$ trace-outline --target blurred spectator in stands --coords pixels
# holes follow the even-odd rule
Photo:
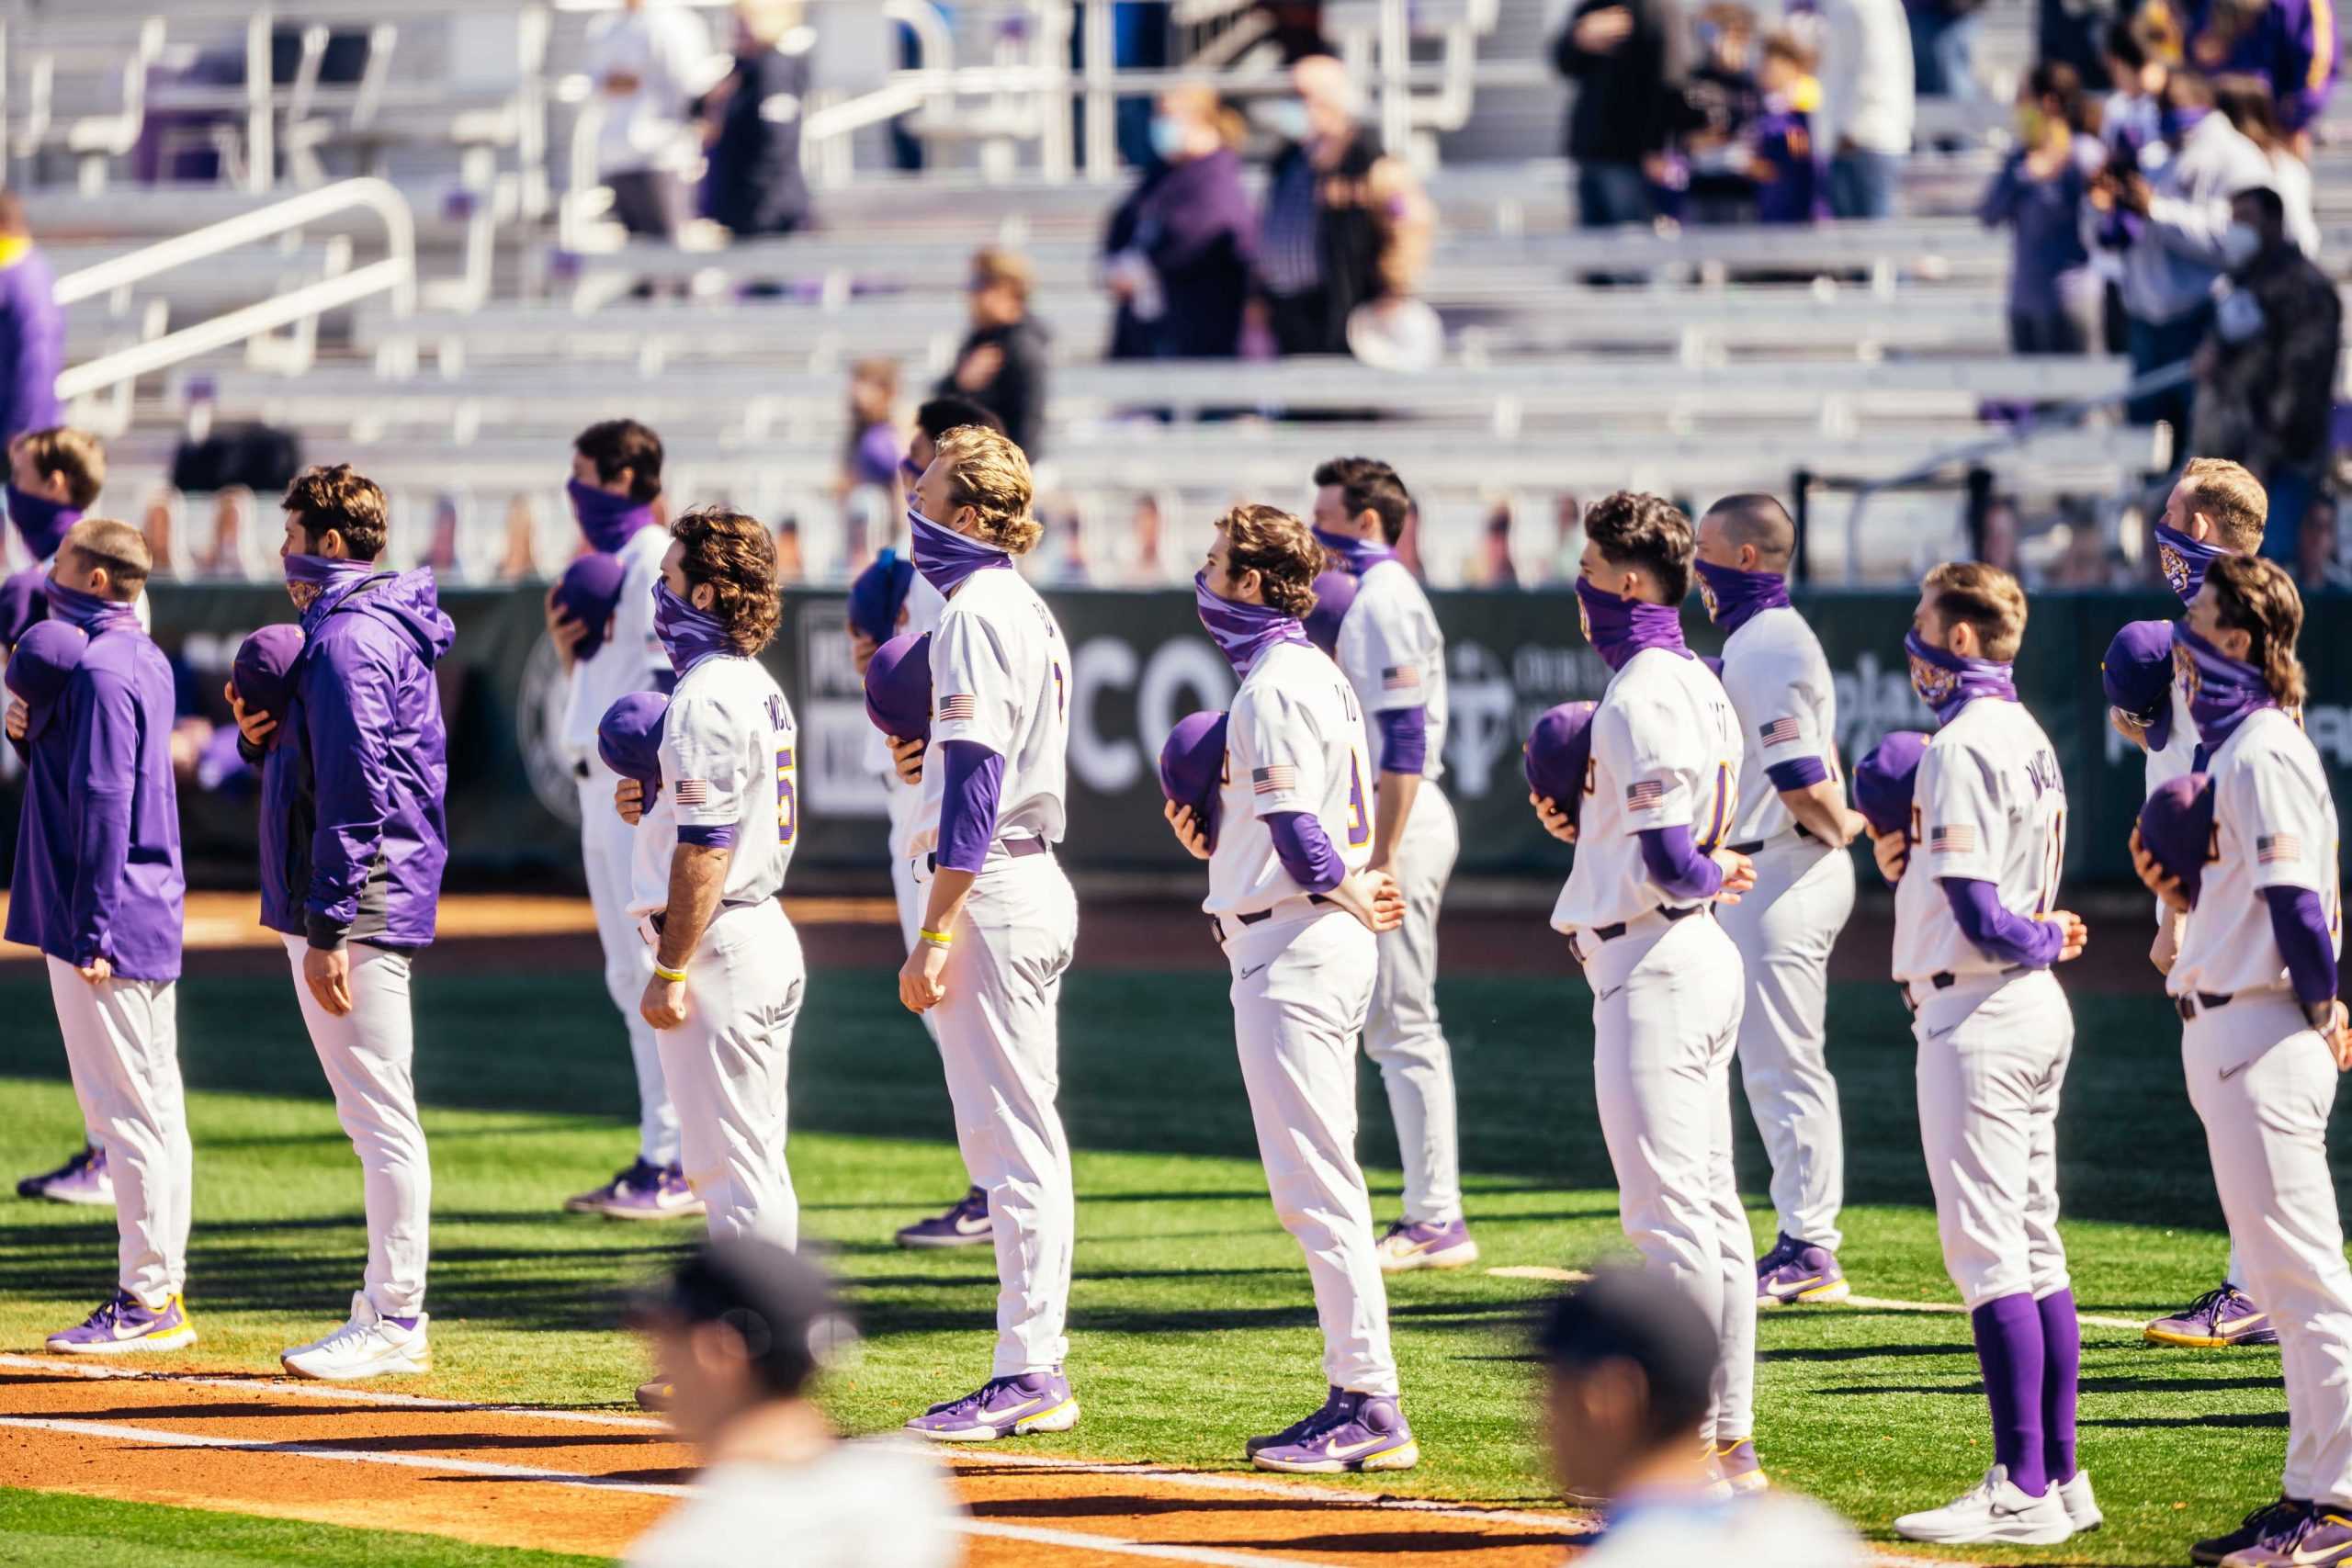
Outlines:
[[[2101,104],[2098,124],[2100,136],[2111,152],[2126,153],[2135,160],[2153,150],[2155,162],[2148,169],[2161,164],[2163,152],[2162,95],[2169,69],[2163,55],[2152,46],[2155,28],[2120,17],[2109,28],[2104,44],[2104,60],[2110,90]]]
[[[2213,81],[2217,109],[2263,153],[2270,167],[2269,187],[2278,193],[2285,209],[2288,238],[2305,254],[2315,258],[2320,254],[2321,237],[2313,209],[2312,175],[2309,167],[2295,152],[2278,122],[2266,80],[2247,73],[2220,76]]]
[[[1417,178],[1400,159],[1386,155],[1376,131],[1361,121],[1362,98],[1340,62],[1325,54],[1299,61],[1291,70],[1298,97],[1273,102],[1267,116],[1284,141],[1273,163],[1256,256],[1264,321],[1283,355],[1347,353],[1350,312],[1367,301],[1411,292],[1428,258],[1434,216]]]
[[[2108,0],[2036,0],[2036,42],[2032,57],[2039,62],[2059,62],[2074,66],[2081,79],[2088,83],[2103,80],[2104,38],[2116,17],[2116,6]]]
[[[1916,92],[1918,96],[1967,100],[1983,96],[1974,75],[1974,50],[1978,16],[1984,0],[1905,0]]]
[[[734,21],[733,69],[702,98],[699,110],[707,158],[703,206],[707,216],[740,238],[788,233],[808,223],[811,199],[799,164],[805,103],[812,82],[810,55],[817,36],[800,24],[801,0],[737,0]]]
[[[2304,590],[2339,589],[2346,586],[2346,576],[2340,559],[2337,502],[2332,494],[2323,492],[2313,497],[2304,514],[2300,533],[2296,580]]]
[[[1257,0],[1256,9],[1266,20],[1271,30],[1269,36],[1280,50],[1285,63],[1294,62],[1312,55],[1330,53],[1331,45],[1322,33],[1322,0]]]
[[[2035,66],[2018,89],[2017,147],[1996,175],[1980,205],[1979,216],[1987,228],[2009,226],[2015,234],[2007,307],[2011,347],[2019,355],[2077,355],[2087,351],[2098,294],[2082,237],[2080,215],[2091,178],[2105,163],[2104,148],[2085,129],[2086,99],[2075,69],[2058,62]]]
[[[685,179],[701,152],[685,115],[692,101],[713,86],[713,50],[704,23],[692,10],[673,0],[622,0],[622,8],[594,22],[588,38],[586,69],[604,113],[596,147],[599,179],[613,192],[613,215],[630,234],[673,240],[685,214]]]
[[[436,496],[428,546],[418,564],[430,569],[445,581],[460,572],[463,566],[458,548],[460,524],[460,505],[457,496],[445,493]]]
[[[1667,181],[1667,150],[1681,125],[1687,62],[1683,24],[1675,0],[1581,0],[1554,45],[1554,63],[1577,86],[1566,130],[1566,152],[1574,164],[1578,222],[1588,229],[1651,222],[1656,214],[1652,185]]]
[[[537,581],[545,575],[536,558],[537,522],[531,499],[527,495],[518,494],[511,498],[504,513],[504,553],[496,571],[499,581]]]
[[[1511,547],[1512,509],[1508,498],[1496,500],[1489,506],[1482,531],[1482,540],[1478,557],[1467,575],[1471,586],[1493,589],[1515,589],[1521,585]]]
[[[65,317],[54,299],[54,279],[51,265],[31,237],[21,197],[13,190],[0,190],[0,449],[23,433],[61,424],[61,411],[53,384],[63,365]]]
[[[1745,5],[1715,4],[1702,11],[1696,23],[1696,61],[1684,87],[1684,120],[1678,146],[1689,171],[1684,213],[1689,222],[1734,223],[1754,220],[1758,188],[1751,172],[1753,130],[1764,111],[1755,60],[1755,17]]]
[[[1134,577],[1138,583],[1153,583],[1162,581],[1168,571],[1163,557],[1165,532],[1164,518],[1158,498],[1149,494],[1140,494],[1135,500],[1130,530],[1135,547]]]
[[[1840,219],[1876,219],[1895,216],[1901,169],[1911,147],[1915,98],[1908,25],[1901,0],[1821,0],[1822,38],[1818,73],[1822,102],[1814,124],[1828,158],[1829,198],[1834,214]]]
[[[788,513],[779,523],[775,531],[776,579],[779,583],[799,582],[805,575],[805,562],[799,521],[797,515]]]
[[[840,472],[834,487],[836,498],[843,498],[860,488],[879,487],[897,499],[904,442],[896,419],[899,385],[899,367],[895,360],[872,356],[853,365],[848,392],[847,432]]]
[[[2267,187],[2244,190],[2230,203],[2231,221],[2221,243],[2230,261],[2227,283],[2212,313],[2211,332],[2196,354],[2195,443],[2187,453],[2239,461],[2261,479],[2270,499],[2262,554],[2286,566],[2295,565],[2303,514],[2326,479],[2332,453],[2332,418],[2342,337],[2342,305],[2334,282],[2291,242],[2278,193]]]
[[[153,564],[150,581],[176,575],[175,549],[177,524],[184,511],[185,498],[169,484],[160,484],[151,490],[140,511],[140,527]]]
[[[2205,337],[2211,317],[2211,291],[2227,265],[2222,238],[2231,222],[2231,197],[2243,190],[2267,184],[2268,164],[2260,152],[2214,110],[2211,84],[2193,73],[2173,72],[2164,91],[2164,129],[2168,155],[2152,175],[2117,159],[2092,182],[2088,211],[2100,244],[2122,252],[2122,301],[2127,320],[2127,348],[2134,377],[2187,361]],[[2134,423],[2172,423],[2177,451],[2191,451],[2192,388],[2186,384],[2132,400],[2128,412]]]
[[[1814,125],[1821,93],[1805,48],[1793,33],[1778,29],[1767,37],[1761,48],[1758,78],[1763,111],[1747,131],[1748,173],[1756,186],[1755,213],[1757,222],[1783,224],[1807,223],[1830,216],[1827,184]]]
[[[2332,0],[2151,0],[2150,11],[2170,10],[2185,40],[2185,64],[2210,76],[2244,73],[2263,77],[2278,107],[2278,118],[2301,156],[2310,155],[2312,131],[2333,90],[2338,72],[2338,22]]]
[[[1543,579],[1548,586],[1570,585],[1580,574],[1580,558],[1584,542],[1581,500],[1572,493],[1562,492],[1555,498],[1553,512],[1555,531],[1554,547]]]
[[[2017,502],[2013,496],[1998,495],[1988,500],[1982,520],[1981,534],[1973,552],[1976,559],[2015,575],[2019,570],[2018,553],[2021,527]]]
[[[213,498],[213,513],[209,541],[195,554],[194,564],[198,577],[242,580],[247,576],[248,536],[254,525],[255,512],[254,492],[243,485],[230,485],[217,491]]]
[[[1231,358],[1238,355],[1254,258],[1257,224],[1237,150],[1244,126],[1209,88],[1180,87],[1161,95],[1153,125],[1153,144],[1162,162],[1113,215],[1106,239],[1105,285],[1118,307],[1113,357]]]
[[[1066,494],[1053,497],[1038,508],[1038,515],[1050,544],[1041,554],[1046,557],[1038,571],[1038,581],[1048,585],[1067,587],[1084,586],[1093,580],[1085,547],[1081,515],[1074,500]]]
[[[1035,272],[1025,257],[1007,250],[988,247],[973,255],[967,288],[971,327],[956,355],[953,369],[936,384],[935,394],[966,396],[996,414],[1011,437],[1035,463],[1043,457],[1051,355],[1049,329],[1029,312]]]

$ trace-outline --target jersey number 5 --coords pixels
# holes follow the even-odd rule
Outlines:
[[[788,846],[793,842],[797,829],[796,765],[794,749],[787,747],[777,750],[775,772],[779,844]]]

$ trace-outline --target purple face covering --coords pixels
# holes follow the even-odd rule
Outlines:
[[[943,595],[950,595],[975,572],[985,569],[1012,567],[1012,561],[1008,552],[968,537],[925,517],[910,503],[907,513],[911,531],[911,555],[917,570]]]
[[[1745,570],[1699,560],[1693,563],[1711,619],[1729,632],[1736,631],[1757,614],[1768,608],[1789,606],[1791,603],[1784,574]]]
[[[1911,681],[1915,692],[1934,713],[1939,725],[1950,722],[1970,700],[1984,695],[2008,701],[2017,700],[2012,664],[1968,659],[1928,646],[1915,631],[1906,635],[1904,645],[1910,660]]]
[[[1583,633],[1611,670],[1621,670],[1637,652],[1655,647],[1689,656],[1682,638],[1679,615],[1676,608],[1617,595],[1600,589],[1579,576],[1575,585]]]
[[[731,651],[731,644],[720,621],[672,592],[666,582],[659,580],[651,586],[655,602],[654,628],[671,660],[673,671],[682,679],[695,666],[709,657]]]
[[[611,493],[574,478],[567,482],[566,490],[577,521],[593,550],[616,554],[633,536],[645,527],[656,525],[650,505],[635,502],[628,496]]]
[[[1361,576],[1366,570],[1381,561],[1395,558],[1395,550],[1386,545],[1327,532],[1319,528],[1312,530],[1314,538],[1329,552],[1343,570],[1353,576]]]
[[[54,556],[65,535],[81,518],[84,513],[70,505],[27,492],[11,483],[6,486],[7,515],[18,530],[34,559],[46,562]]]
[[[2260,670],[2252,664],[2230,659],[2214,645],[2195,634],[2185,620],[2175,624],[2173,642],[2176,677],[2185,689],[2199,740],[2208,754],[2217,750],[2250,713],[2277,705]]]
[[[108,600],[69,587],[52,578],[47,585],[48,617],[65,622],[94,637],[108,626],[128,623],[136,625],[136,614],[131,604]]]
[[[1196,603],[1201,621],[1239,676],[1245,676],[1266,649],[1282,642],[1293,642],[1310,646],[1301,621],[1272,606],[1236,604],[1223,599],[1209,590],[1204,570],[1195,577]]]
[[[2159,567],[2167,583],[2185,606],[2198,595],[2206,571],[2211,562],[2232,553],[2226,549],[2202,542],[2160,523],[2154,529]]]

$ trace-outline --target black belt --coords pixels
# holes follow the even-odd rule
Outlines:
[[[740,898],[723,900],[715,914],[750,908],[774,901],[770,899],[744,899]],[[656,910],[644,917],[658,935],[665,931],[666,911]]]
[[[2201,1013],[2215,1010],[2229,1005],[2234,998],[2235,993],[2224,994],[2197,992],[2179,996],[2174,998],[2178,1016],[2185,1021],[2191,1021]]]
[[[1771,840],[1760,840],[1728,846],[1732,852],[1752,856],[1767,846]],[[1797,836],[1810,841],[1818,841],[1809,829],[1802,824],[1796,824],[1792,829]]]
[[[1272,918],[1276,911],[1274,907],[1252,913],[1239,914],[1232,917],[1238,925],[1245,927],[1257,925]],[[1226,938],[1220,916],[1210,916],[1210,919],[1216,939],[1221,943]],[[1330,905],[1334,901],[1322,894],[1308,894],[1308,903],[1316,905]]]
[[[587,780],[593,776],[589,762],[583,758],[575,761],[574,768],[574,774],[577,779]]]
[[[1936,991],[1951,988],[1962,977],[1952,971],[1942,971],[1928,976],[1928,983]],[[2011,964],[1996,972],[1990,976],[1969,976],[1971,979],[1986,977],[2003,979],[2026,972],[2026,964]],[[1918,1003],[1913,998],[1908,982],[1898,982],[1898,988],[1907,1007],[1916,1012]]]
[[[1658,912],[1667,922],[1672,923],[1701,913],[1712,907],[1706,903],[1677,908],[1660,907]],[[1592,934],[1603,942],[1623,937],[1629,929],[1630,922],[1618,922],[1611,924],[1591,928]]]
[[[1051,846],[1040,837],[1022,837],[999,840],[1007,857],[1020,858],[1046,853]],[[925,856],[926,871],[935,872],[938,868],[936,853],[930,853]]]

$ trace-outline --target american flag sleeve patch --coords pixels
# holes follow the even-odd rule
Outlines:
[[[1768,748],[1794,742],[1801,739],[1801,728],[1794,717],[1782,717],[1772,720],[1759,727],[1759,735],[1763,744]]]
[[[2290,862],[2300,859],[2301,854],[2300,836],[2290,833],[2256,837],[2257,863],[2272,863]]]
[[[1296,785],[1296,769],[1289,764],[1276,764],[1253,770],[1251,776],[1253,793],[1261,795],[1283,794],[1294,790]]]
[[[944,723],[961,721],[969,722],[977,717],[977,698],[971,694],[951,694],[942,698],[938,705],[937,721]]]
[[[1627,786],[1625,796],[1627,808],[1635,811],[1655,808],[1662,803],[1667,792],[1667,782],[1662,779],[1650,779],[1637,782]]]
[[[706,806],[709,803],[710,790],[709,782],[696,779],[679,779],[674,787],[675,804],[681,807],[694,807]]]
[[[1978,843],[1976,829],[1970,823],[1931,827],[1929,838],[1930,853],[1946,854],[1964,854],[1976,852]]]
[[[1419,668],[1409,665],[1384,667],[1382,671],[1382,686],[1385,691],[1395,691],[1419,688],[1422,682]]]

